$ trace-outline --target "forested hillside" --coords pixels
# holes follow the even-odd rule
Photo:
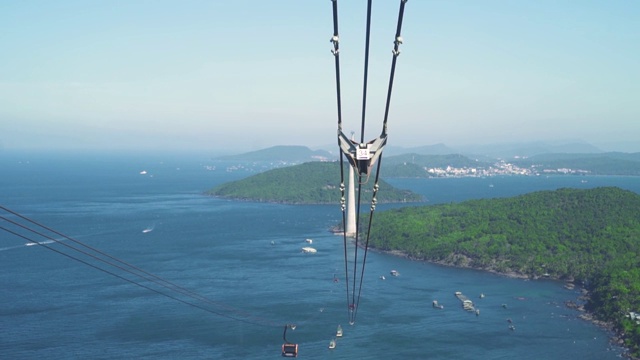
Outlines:
[[[640,194],[616,188],[598,188],[586,190],[566,189],[538,192],[510,198],[475,200],[460,203],[395,209],[378,213],[371,229],[371,246],[383,250],[400,250],[414,258],[461,266],[467,266],[505,273],[513,272],[533,277],[544,276],[582,281],[592,294],[587,307],[602,320],[613,322],[626,337],[627,344],[638,355],[640,340],[640,327],[629,316],[629,312],[640,312]]]
[[[271,170],[240,180],[220,185],[208,191],[207,194],[217,196],[243,200],[297,204],[339,204],[341,195],[339,188],[340,182],[340,170],[337,162],[310,162],[294,166]],[[378,202],[421,202],[423,197],[410,191],[396,189],[380,179],[379,183],[380,189],[377,196]],[[373,174],[367,184],[363,185],[362,201],[366,202],[370,201],[374,179]],[[348,171],[345,170],[345,182],[346,184]]]

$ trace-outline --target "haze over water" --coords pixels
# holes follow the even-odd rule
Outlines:
[[[300,358],[372,359],[403,358],[446,359],[616,359],[621,351],[610,346],[607,332],[577,318],[578,313],[565,307],[563,302],[576,299],[579,294],[554,281],[523,281],[472,270],[443,267],[373,252],[369,252],[362,297],[355,326],[347,325],[342,239],[327,232],[340,218],[339,206],[296,206],[229,201],[203,196],[202,192],[220,183],[248,176],[249,172],[225,172],[227,164],[196,157],[47,156],[21,153],[4,153],[0,155],[0,203],[76,239],[214,300],[211,310],[253,321],[248,323],[213,314],[154,293],[37,246],[25,246],[26,241],[4,232],[0,233],[0,303],[0,358],[21,359],[43,358],[52,359],[120,359],[279,358],[283,323],[297,323],[297,330],[288,332],[287,339],[300,344]],[[412,179],[387,179],[395,186],[411,189],[426,196],[429,204],[485,197],[511,196],[529,191],[565,187],[617,186],[640,193],[638,179],[621,177],[566,177],[416,180]],[[479,316],[463,311],[453,292],[459,291],[469,296],[481,311]],[[334,351],[326,348],[340,323],[346,332]],[[301,254],[306,238],[311,238],[318,254]],[[433,299],[446,306],[441,311],[431,308]],[[507,319],[512,319],[516,331],[509,330]],[[393,268],[401,273],[397,278],[388,274]]]

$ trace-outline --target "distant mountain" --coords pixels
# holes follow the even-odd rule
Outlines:
[[[538,143],[533,143],[472,146],[457,151],[442,144],[437,144],[411,148],[385,147],[382,160],[382,175],[386,177],[428,177],[426,169],[431,168],[445,169],[448,167],[460,169],[466,168],[487,169],[500,162],[509,163],[535,173],[553,172],[560,173],[603,175],[621,175],[640,176],[640,153],[604,152],[594,146],[584,143]],[[288,166],[313,161],[332,161],[337,159],[338,155],[325,150],[312,150],[304,146],[276,146],[242,154],[217,157],[213,160],[277,163],[277,167]],[[564,172],[565,168],[573,171]]]
[[[449,166],[462,168],[463,167],[468,167],[489,166],[491,163],[480,162],[462,155],[453,153],[444,155],[422,155],[414,153],[406,154],[394,156],[390,156],[384,159],[386,165],[392,165],[404,163],[413,163],[425,167],[445,167]]]
[[[625,153],[611,152],[609,153],[587,154],[564,153],[546,154],[538,155],[526,158],[512,160],[511,162],[521,167],[534,167],[540,171],[547,169],[557,170],[558,169],[566,169],[581,170],[593,175],[621,175],[640,176],[640,153]]]
[[[460,147],[458,152],[471,157],[486,156],[495,158],[510,159],[517,157],[529,157],[542,154],[551,153],[584,153],[589,154],[602,153],[603,151],[597,147],[587,143],[581,142],[552,143],[540,142],[531,142],[529,143],[509,143],[485,145],[473,145]]]
[[[309,162],[303,164],[270,170],[244,179],[223,184],[214,188],[206,193],[210,195],[234,199],[262,202],[270,202],[296,204],[339,204],[341,196],[340,188],[340,172],[338,162]],[[398,190],[380,179],[377,199],[379,203],[400,202],[421,202],[423,197],[408,190]],[[371,198],[371,189],[374,181],[372,176],[367,185],[363,186],[362,202],[368,203]]]
[[[427,177],[429,173],[424,169],[433,168],[445,168],[449,167],[458,168],[473,168],[490,167],[492,163],[475,160],[459,154],[435,155],[422,155],[413,153],[387,157],[383,159],[381,174],[390,177]]]
[[[575,141],[567,141],[563,142],[530,142],[506,143],[483,145],[468,145],[452,147],[441,143],[414,147],[406,147],[391,145],[386,146],[384,152],[384,156],[393,156],[407,154],[432,155],[438,155],[461,154],[473,159],[477,159],[481,161],[494,161],[497,159],[503,159],[507,160],[519,157],[529,157],[542,154],[553,153],[583,153],[590,154],[603,153],[604,151],[593,145],[585,142]],[[324,147],[324,149],[332,149],[333,147]]]
[[[436,155],[443,155],[459,153],[459,151],[452,149],[444,144],[440,143],[439,144],[427,145],[423,146],[406,148],[397,146],[387,146],[385,149],[385,156],[392,156],[404,154]]]
[[[282,145],[235,155],[220,156],[213,159],[216,160],[249,161],[279,161],[293,163],[299,163],[313,161],[325,161],[332,160],[336,157],[324,150],[312,150],[304,146],[286,146]]]

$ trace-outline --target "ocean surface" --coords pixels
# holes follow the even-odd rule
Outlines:
[[[580,291],[565,289],[562,282],[545,280],[525,281],[467,269],[444,267],[369,251],[356,323],[349,325],[342,238],[327,231],[341,219],[340,206],[297,206],[230,201],[203,195],[203,191],[221,183],[261,172],[263,164],[238,164],[212,161],[205,155],[42,154],[0,151],[0,204],[60,233],[55,234],[39,228],[44,237],[0,219],[1,226],[24,237],[0,230],[0,359],[281,359],[284,324],[296,324],[296,329],[287,331],[286,340],[299,344],[300,359],[617,359],[622,350],[610,344],[608,332],[578,318],[579,313],[564,306],[565,300],[577,300]],[[391,184],[420,193],[432,204],[478,198],[505,197],[541,190],[616,186],[640,193],[640,179],[627,177],[546,176],[439,179],[387,179]],[[454,292],[467,294],[481,311],[479,316],[463,310]],[[0,210],[1,216],[33,230],[38,226]],[[334,350],[327,349],[339,324],[345,331]],[[314,255],[300,252],[305,245],[318,249]],[[433,309],[433,299],[444,305],[444,309]],[[28,247],[29,239],[44,243]],[[400,205],[380,205],[379,210]],[[395,268],[401,276],[388,275]]]

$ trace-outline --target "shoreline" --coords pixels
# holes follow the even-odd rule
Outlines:
[[[640,360],[631,356],[630,351],[624,344],[624,337],[619,332],[615,330],[614,325],[610,322],[596,319],[593,314],[588,311],[581,305],[576,302],[586,303],[589,299],[589,291],[585,288],[580,286],[580,291],[581,295],[574,300],[568,300],[564,302],[565,307],[578,311],[577,318],[590,323],[608,332],[609,340],[610,344],[617,346],[624,350],[622,356],[627,359],[634,360]],[[541,278],[537,277],[532,277],[512,271],[505,273],[489,269],[478,268],[470,266],[463,266],[455,265],[441,261],[434,261],[423,259],[415,258],[399,250],[382,250],[371,247],[368,249],[376,252],[404,258],[413,261],[419,261],[442,266],[471,269],[490,273],[510,278],[526,280],[537,280]],[[543,277],[546,279],[565,283],[564,287],[569,290],[575,289],[576,284],[572,281],[568,281],[550,277]]]

